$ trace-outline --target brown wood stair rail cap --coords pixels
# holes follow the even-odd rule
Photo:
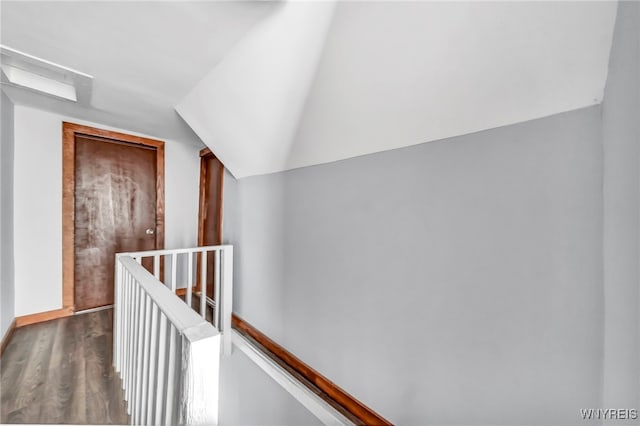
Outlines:
[[[232,322],[234,327],[241,333],[250,337],[262,346],[285,365],[300,375],[323,393],[330,400],[341,407],[354,418],[358,420],[360,425],[383,426],[393,426],[390,422],[358,400],[315,370],[241,318],[233,313]]]

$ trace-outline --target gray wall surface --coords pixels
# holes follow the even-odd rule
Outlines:
[[[277,341],[283,341],[283,306],[284,300],[282,242],[282,178],[277,175],[268,176],[264,178],[242,180],[244,191],[240,193],[240,183],[227,171],[224,178],[223,228],[223,243],[234,244],[234,312],[241,317],[251,317],[251,323]],[[310,425],[320,424],[317,419],[240,351],[236,349],[230,357],[223,357],[221,367],[220,398],[220,425]],[[243,201],[248,209],[241,209]],[[264,252],[269,253],[266,260]],[[238,285],[241,281],[246,285]]]
[[[640,3],[624,1],[619,3],[603,106],[604,188],[604,238],[605,332],[604,407],[640,407],[640,277],[639,273],[640,207]]]
[[[1,118],[0,169],[0,339],[3,337],[14,318],[15,287],[14,280],[13,222],[13,180],[14,146],[14,110],[13,105],[9,98],[2,91],[0,108]]]
[[[237,266],[235,302],[240,314],[329,378],[397,424],[517,425],[583,424],[580,408],[640,408],[640,2],[619,2],[606,88],[602,105],[501,128],[319,166],[233,181],[234,213],[229,241],[242,253]]]
[[[580,424],[579,408],[601,407],[603,321],[602,288],[602,168],[600,107],[593,107],[512,126],[323,165],[236,181],[242,229],[235,243],[242,253],[235,293],[236,312],[358,398],[397,424]]]
[[[238,180],[241,226],[241,232],[239,241],[240,255],[237,264],[239,271],[236,281],[245,284],[234,287],[234,311],[255,326],[278,342],[283,342],[284,333],[284,318],[285,286],[284,268],[285,258],[283,235],[288,226],[285,222],[285,174],[274,174]]]
[[[551,424],[580,422],[579,407],[598,406],[602,348],[601,219],[601,178],[599,108],[592,108],[499,129],[290,173],[287,178],[285,253],[285,341],[291,350],[398,424]]]

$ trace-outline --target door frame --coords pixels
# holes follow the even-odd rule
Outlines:
[[[220,160],[210,149],[205,147],[199,151],[200,161],[199,194],[198,223],[197,246],[204,246],[204,230],[205,221],[204,210],[208,201],[208,191],[204,184],[206,180],[206,158],[212,156]],[[225,168],[221,161],[222,166],[220,169],[218,198],[217,202],[218,206],[218,220],[216,224],[218,231],[218,238],[214,245],[222,245],[223,215],[223,202],[224,174]],[[201,281],[200,274],[197,274],[196,283],[193,291],[201,291]],[[201,259],[197,255],[196,267],[199,272]]]
[[[206,157],[212,156],[220,161],[218,157],[208,148],[203,148],[199,154],[201,159],[200,164],[199,197],[198,226],[198,233],[197,242],[198,246],[204,245],[204,224],[205,220],[204,213],[204,209],[208,200],[207,197],[207,193],[204,183],[206,179]],[[223,204],[224,174],[224,165],[220,168],[218,199],[218,221],[216,225],[218,229],[218,241],[214,242],[216,246],[222,244]]]
[[[76,134],[105,139],[110,139],[116,142],[124,142],[135,145],[141,145],[155,148],[156,156],[156,249],[164,249],[165,207],[165,191],[164,142],[159,140],[91,127],[68,122],[62,122],[62,147],[63,153],[62,176],[62,225],[63,239],[62,254],[63,258],[62,277],[63,308],[75,312],[75,200],[75,138]]]

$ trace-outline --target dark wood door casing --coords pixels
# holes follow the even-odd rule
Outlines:
[[[113,303],[113,278],[114,254],[118,252],[164,248],[164,142],[156,140],[64,122],[63,127],[63,307],[72,311],[80,310]],[[146,230],[151,228],[154,234],[147,234]]]
[[[218,245],[222,243],[222,215],[224,167],[217,157],[207,148],[200,151],[201,158],[200,177],[200,193],[198,231],[198,245],[203,246]],[[210,298],[214,297],[214,291],[213,287],[215,266],[215,261],[213,253],[209,253],[207,257],[207,294]],[[198,269],[200,266],[200,259],[198,262]]]

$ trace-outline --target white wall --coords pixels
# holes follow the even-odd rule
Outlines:
[[[234,244],[234,312],[242,317],[247,313],[256,326],[277,340],[282,339],[284,326],[282,322],[283,300],[282,269],[283,261],[278,254],[274,253],[272,243],[280,244],[282,235],[281,210],[260,210],[265,203],[283,194],[268,184],[262,186],[259,178],[255,180],[256,186],[241,194],[239,182],[226,170],[224,180],[223,242]],[[318,420],[279,385],[244,355],[241,351],[235,350],[231,356],[222,358],[220,389],[220,425],[305,425],[320,424]],[[271,263],[260,263],[266,250]],[[246,232],[247,239],[243,239],[243,222],[248,225]],[[248,209],[242,209],[242,202],[246,203]],[[244,286],[235,285],[244,281]]]
[[[263,174],[334,161],[521,122],[600,103],[607,70],[607,60],[615,18],[616,2],[590,2],[482,1],[339,1],[335,7],[328,1],[283,2],[232,48],[221,62],[206,75],[176,107],[180,114],[237,178]]]
[[[602,227],[602,168],[600,107],[592,107],[512,126],[323,165],[238,180],[242,234],[235,242],[243,253],[235,288],[238,313],[319,371],[396,424],[514,425],[519,424],[579,424],[579,408],[600,406],[603,346]]]
[[[14,309],[14,295],[15,291],[14,272],[13,205],[13,178],[14,138],[14,106],[8,97],[3,92],[0,110],[2,118],[0,153],[0,339],[4,336],[15,316]]]
[[[62,308],[62,122],[66,121],[130,133],[126,130],[108,127],[22,106],[15,106],[15,178],[14,182],[15,246],[15,312],[17,316]],[[199,164],[198,148],[173,141],[165,141],[165,244],[168,249],[196,245],[197,237],[197,227]]]
[[[240,180],[240,199],[241,237],[237,245],[242,254],[236,263],[240,275],[235,279],[234,294],[234,311],[253,325],[277,341],[282,341],[284,328],[284,266],[285,262],[283,237],[287,224],[284,223],[284,179],[280,173],[265,176]]]
[[[270,333],[294,353],[397,424],[513,425],[518,424],[583,424],[579,408],[638,408],[640,404],[640,153],[640,3],[619,2],[603,105],[409,148],[271,175],[240,179],[233,185],[240,210],[231,241],[243,255],[236,276],[236,305],[244,318]]]
[[[609,71],[603,106],[604,190],[604,242],[605,360],[603,406],[608,407],[621,407],[640,408],[640,166],[640,2],[620,2],[610,60]]]
[[[615,2],[600,1],[345,1],[337,3],[335,15],[287,164],[287,169],[323,163],[470,133],[534,119],[601,103],[616,9]]]
[[[335,5],[333,1],[313,2],[292,2],[280,2],[273,12],[254,26],[202,80],[178,103],[176,110],[236,177],[282,170],[286,163],[290,148],[322,50]]]

